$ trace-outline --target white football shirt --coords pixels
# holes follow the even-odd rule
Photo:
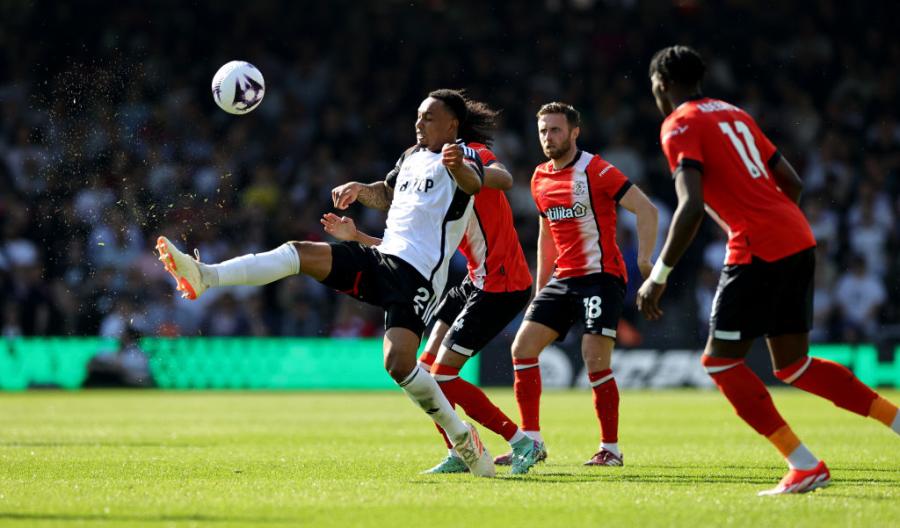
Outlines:
[[[406,151],[386,178],[386,183],[393,188],[393,199],[388,212],[383,240],[376,249],[382,253],[397,256],[415,268],[432,284],[433,298],[429,298],[423,320],[429,321],[446,284],[449,262],[462,238],[473,207],[472,196],[461,190],[442,162],[442,153],[430,151],[423,147],[415,147]],[[474,150],[463,145],[465,162],[483,178],[483,168],[480,160]]]

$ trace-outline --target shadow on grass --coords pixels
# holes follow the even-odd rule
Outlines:
[[[897,502],[897,498],[893,496],[869,494],[857,493],[851,493],[843,492],[833,487],[815,491],[816,495],[826,498],[862,500],[879,501],[889,501],[893,503]]]
[[[530,473],[526,475],[499,474],[495,479],[487,479],[493,482],[507,482],[519,484],[534,484],[551,483],[568,484],[609,482],[614,483],[630,482],[639,483],[662,483],[692,485],[700,483],[713,484],[719,483],[752,484],[759,484],[764,485],[773,483],[773,479],[757,477],[739,478],[730,475],[720,476],[694,475],[652,475],[616,474],[612,473],[592,475],[581,473],[569,473],[556,472],[552,473]],[[410,484],[425,485],[432,485],[445,484],[453,482],[449,480],[432,480],[410,480]]]
[[[34,513],[0,512],[0,520],[57,521],[83,522],[104,521],[113,523],[120,522],[199,522],[222,523],[248,523],[248,525],[265,524],[285,524],[289,523],[293,525],[305,521],[298,518],[287,518],[229,517],[185,514],[161,515],[133,515],[61,513]]]
[[[829,466],[829,468],[832,472],[837,471],[844,472],[842,471],[885,473],[893,474],[898,476],[898,480],[900,480],[900,468],[869,467],[859,467],[837,466]]]
[[[565,473],[535,473],[524,476],[508,476],[505,480],[524,482],[530,481],[539,482],[566,483],[595,482],[611,482],[683,484],[687,485],[700,484],[758,484],[763,485],[772,484],[772,479],[764,477],[741,477],[727,474],[717,475],[697,474],[693,475],[657,474],[638,474],[611,472],[605,474],[589,475],[582,473],[575,474]]]
[[[753,466],[741,465],[705,465],[689,464],[679,465],[655,464],[653,465],[640,465],[640,469],[662,469],[685,470],[707,470],[714,471],[737,470],[781,470],[785,469],[785,465],[770,464],[772,465],[757,465]]]
[[[707,466],[670,466],[658,465],[640,466],[648,468],[662,468],[685,469],[704,467],[716,470],[727,470],[731,469],[742,470],[774,470],[785,471],[784,465],[778,464],[772,465],[759,465],[755,466],[737,465]],[[832,472],[836,471],[843,472],[861,472],[888,473],[898,475],[898,480],[900,480],[900,470],[897,468],[890,468],[866,466],[835,466],[828,464],[829,468]]]
[[[744,476],[726,472],[709,474],[647,474],[629,473],[614,470],[599,474],[552,472],[535,472],[524,475],[499,474],[494,481],[511,482],[522,484],[548,483],[573,484],[592,482],[666,484],[678,485],[717,484],[747,484],[771,487],[777,483],[781,476],[780,470],[771,476],[751,475]],[[897,479],[875,478],[838,478],[836,484],[845,484],[893,487],[897,485]],[[412,484],[436,485],[454,482],[449,480],[416,479],[408,482]],[[883,500],[891,497],[883,497],[860,495],[861,498],[868,498]],[[768,469],[770,468],[747,467],[748,470]]]

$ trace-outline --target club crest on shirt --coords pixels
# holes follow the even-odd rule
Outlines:
[[[573,194],[577,196],[581,196],[587,193],[587,187],[585,182],[579,181],[575,181],[573,188]]]

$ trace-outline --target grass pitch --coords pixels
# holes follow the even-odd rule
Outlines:
[[[829,488],[801,496],[759,498],[755,492],[774,485],[786,470],[774,449],[742,423],[716,391],[623,392],[620,435],[626,466],[622,468],[586,468],[579,465],[595,451],[598,435],[589,392],[545,392],[542,411],[550,458],[525,477],[510,477],[504,468],[496,480],[476,479],[468,475],[426,476],[418,472],[438,462],[446,452],[429,420],[398,391],[370,393],[309,393],[33,392],[0,395],[0,526],[214,527],[251,526],[469,526],[473,527],[514,526],[900,526],[900,439],[877,422],[853,416],[799,391],[783,390],[775,393],[776,403],[804,441],[831,466],[834,484]],[[490,394],[511,416],[516,416],[511,390],[498,390]],[[493,455],[507,451],[503,440],[479,428]],[[884,393],[896,403],[900,392]]]

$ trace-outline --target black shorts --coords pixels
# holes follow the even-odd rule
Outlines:
[[[557,341],[563,340],[573,324],[580,319],[584,324],[586,333],[606,336],[615,339],[617,326],[623,310],[625,293],[625,282],[619,277],[606,273],[595,273],[589,275],[559,279],[553,278],[540,290],[526,313],[525,320],[540,323],[553,329],[559,334]]]
[[[810,248],[773,262],[767,262],[754,257],[750,264],[724,266],[722,270],[710,317],[710,335],[717,339],[732,341],[752,339],[763,335],[770,336],[809,332],[812,327],[815,257],[815,248]]]
[[[531,294],[531,288],[513,292],[487,292],[476,287],[467,277],[462,283],[447,292],[437,310],[436,318],[451,327],[445,336],[442,346],[461,354],[471,357],[483,348],[513,320],[527,304]]]
[[[437,300],[432,289],[432,285],[411,265],[396,256],[383,254],[375,249],[356,242],[330,243],[332,254],[332,265],[330,273],[321,282],[325,285],[369,304],[380,306],[385,310],[385,329],[396,327],[409,329],[421,337],[427,323],[427,314],[432,312]]]

